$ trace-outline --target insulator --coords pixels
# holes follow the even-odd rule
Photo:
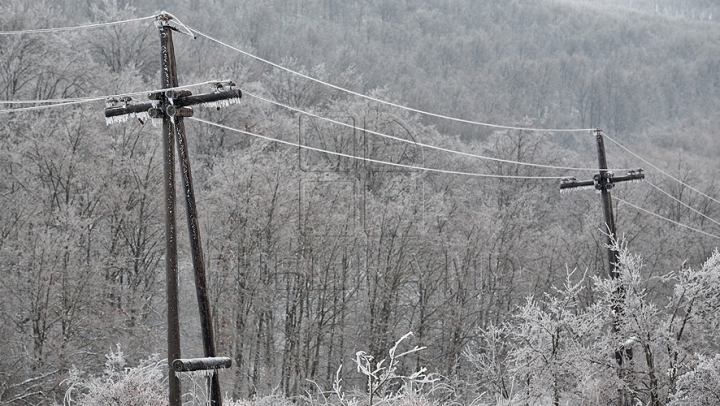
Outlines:
[[[231,89],[232,87],[236,86],[235,82],[231,81],[227,80],[229,81],[224,81],[214,82],[209,85],[217,92],[221,91],[223,88],[227,87]]]
[[[106,107],[113,107],[117,105],[119,99],[112,97],[106,99]]]
[[[166,112],[168,116],[173,117],[192,117],[194,112],[191,108],[187,107],[179,107],[179,108],[172,105],[168,105],[166,108]]]
[[[163,117],[163,113],[161,109],[159,108],[152,108],[147,112],[149,116],[150,117],[154,119],[159,119]]]

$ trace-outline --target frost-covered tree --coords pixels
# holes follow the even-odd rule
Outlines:
[[[664,300],[652,300],[646,292],[650,282],[641,275],[642,263],[640,258],[629,254],[625,248],[620,248],[621,278],[613,280],[594,278],[594,288],[599,299],[592,306],[582,307],[578,298],[583,283],[569,273],[564,287],[540,300],[531,298],[519,308],[514,319],[499,329],[486,329],[475,344],[475,350],[467,353],[469,360],[476,366],[479,389],[487,391],[486,398],[507,402],[520,402],[532,404],[572,404],[586,402],[601,404],[620,400],[657,406],[690,399],[700,402],[710,396],[716,377],[712,356],[718,352],[718,341],[715,334],[719,320],[716,311],[720,305],[718,282],[720,275],[720,254],[716,251],[699,270],[687,269],[666,276],[666,280],[674,286],[674,292]],[[693,379],[699,379],[702,386],[692,386]],[[497,337],[505,337],[506,342],[499,341]]]

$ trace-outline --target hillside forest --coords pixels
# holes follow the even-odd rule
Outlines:
[[[215,108],[197,107],[186,120],[217,352],[233,359],[233,368],[219,373],[226,398],[334,404],[366,404],[403,396],[421,396],[427,404],[589,404],[698,405],[718,394],[719,225],[720,81],[720,8],[715,1],[651,0],[368,0],[199,0],[5,1],[0,6],[0,342],[0,405],[76,404],[91,391],[73,383],[105,375],[115,359],[134,367],[166,355],[165,231],[161,126],[142,118],[107,125],[103,113],[105,97],[129,94],[139,102],[160,87],[160,45],[153,17],[163,10],[172,13],[179,82],[194,93],[210,92],[212,80],[232,80],[244,95],[237,104]],[[592,180],[599,168],[594,128],[603,130],[609,168],[618,176],[642,167],[645,182],[617,184],[612,190],[621,278],[611,280],[601,199],[592,189],[560,194],[560,179]],[[203,356],[184,209],[178,204],[181,337],[183,357]],[[376,365],[403,336],[398,352],[419,347],[393,365],[397,378],[374,391],[358,364]]]

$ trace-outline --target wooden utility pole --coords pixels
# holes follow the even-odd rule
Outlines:
[[[645,176],[642,169],[633,170],[629,171],[627,175],[621,176],[616,176],[608,170],[603,137],[600,129],[594,130],[596,136],[599,168],[599,172],[593,176],[593,180],[583,181],[578,181],[574,178],[566,178],[561,180],[560,189],[562,190],[585,187],[593,187],[601,193],[603,208],[603,214],[607,232],[607,236],[606,240],[607,250],[608,266],[607,270],[610,277],[613,279],[619,278],[618,261],[618,251],[612,249],[613,242],[616,240],[617,236],[612,203],[610,192],[614,184],[627,181],[639,181],[645,178]]]
[[[630,170],[626,176],[616,176],[608,170],[603,137],[601,129],[595,129],[595,133],[597,145],[599,172],[593,176],[593,180],[583,181],[578,181],[574,178],[566,178],[561,180],[560,189],[564,190],[574,188],[593,187],[601,193],[603,208],[603,214],[607,232],[606,243],[607,247],[608,273],[613,280],[619,278],[619,252],[612,247],[617,238],[617,234],[610,191],[615,183],[630,181],[641,181],[645,176],[642,169]],[[612,299],[611,309],[614,315],[613,331],[617,333],[619,329],[619,318],[623,311],[622,304],[624,300],[625,293],[622,286],[618,286]],[[624,357],[632,361],[632,339],[626,341],[620,348],[615,350],[614,356],[618,366],[622,365]],[[620,404],[629,404],[625,392],[621,391]],[[621,378],[623,374],[619,371]]]
[[[175,187],[174,148],[176,142],[186,202],[186,209],[192,259],[201,324],[204,354],[207,359],[216,359],[216,352],[202,247],[199,224],[183,117],[192,117],[193,111],[189,106],[201,104],[217,106],[230,104],[240,99],[241,91],[232,88],[233,82],[217,82],[215,86],[216,92],[194,96],[188,91],[177,91],[178,83],[172,33],[176,28],[170,25],[173,16],[163,13],[156,17],[156,25],[160,31],[161,53],[161,87],[167,91],[149,94],[150,102],[140,103],[130,103],[130,98],[110,99],[104,113],[109,123],[125,119],[129,116],[142,116],[163,121],[163,139],[166,230],[166,265],[168,324],[169,406],[181,406],[181,387],[172,364],[180,358],[180,342],[178,304],[178,271],[175,216]],[[211,405],[222,406],[218,374],[214,373],[210,379],[209,386]],[[203,361],[202,365],[217,365]],[[230,89],[221,92],[226,86]]]

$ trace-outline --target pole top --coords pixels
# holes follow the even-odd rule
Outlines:
[[[154,23],[157,28],[168,28],[189,36],[196,40],[196,35],[186,26],[178,19],[171,14],[162,10],[158,15],[155,16],[155,21]],[[181,27],[183,29],[180,29],[169,24],[172,19],[177,26]]]
[[[159,27],[163,26],[167,26],[169,25],[169,21],[173,19],[172,15],[164,11],[161,11],[155,18],[155,25]]]

